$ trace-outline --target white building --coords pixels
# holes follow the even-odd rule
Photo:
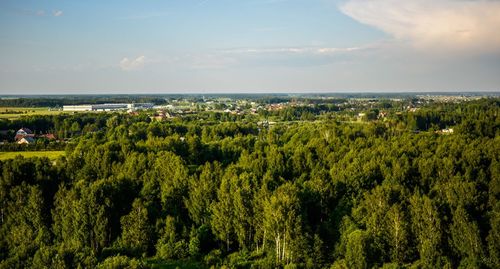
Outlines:
[[[133,110],[148,109],[153,108],[154,104],[150,103],[134,103],[136,104],[131,103],[129,104],[123,103],[121,104],[106,104],[84,105],[73,105],[63,106],[63,111],[105,111],[128,110]]]
[[[93,109],[92,105],[72,105],[66,106],[67,105],[63,106],[63,111],[92,111]]]

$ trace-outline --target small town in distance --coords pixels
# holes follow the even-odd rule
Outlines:
[[[490,93],[475,94],[403,94],[381,94],[291,95],[284,94],[266,95],[214,95],[158,96],[146,97],[156,102],[109,103],[84,104],[85,98],[81,97],[81,101],[71,100],[71,105],[64,105],[70,101],[61,99],[50,107],[44,107],[41,100],[39,107],[30,103],[30,107],[8,107],[26,97],[1,97],[0,102],[6,105],[0,108],[0,119],[5,118],[29,115],[31,111],[37,111],[41,114],[45,111],[55,114],[94,112],[127,113],[132,116],[147,115],[151,120],[158,121],[210,113],[244,116],[245,115],[258,119],[257,124],[266,125],[282,122],[302,120],[319,120],[323,118],[335,116],[339,120],[354,122],[364,122],[376,120],[387,121],[399,116],[404,112],[415,112],[422,108],[435,103],[460,103],[495,95]],[[20,144],[32,144],[38,139],[45,141],[67,142],[70,137],[65,136],[60,139],[52,132],[43,133],[38,130],[32,131],[34,126],[23,126],[18,130],[0,130],[2,137],[2,144],[13,142]],[[282,111],[301,110],[301,117],[293,116]],[[438,133],[453,133],[453,128],[445,128],[440,130],[434,130]],[[101,99],[108,101],[114,98],[94,96],[97,100]],[[272,114],[285,114],[285,117],[273,117]],[[115,97],[118,102],[121,97]],[[138,100],[144,97],[134,97]]]

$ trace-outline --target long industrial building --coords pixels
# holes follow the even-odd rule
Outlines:
[[[106,111],[127,110],[132,110],[149,109],[154,107],[154,104],[150,103],[135,103],[125,104],[121,103],[123,104],[104,104],[82,105],[67,105],[63,106],[63,111]]]

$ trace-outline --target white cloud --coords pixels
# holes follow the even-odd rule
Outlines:
[[[54,12],[53,10],[53,16],[58,17],[63,15],[63,11],[59,10],[55,10]]]
[[[364,24],[373,26],[389,34],[399,41],[408,42],[413,46],[420,49],[432,49],[446,51],[474,51],[483,52],[500,51],[500,1],[483,0],[363,0],[349,0],[340,6],[341,11],[347,15]]]
[[[119,64],[119,65],[121,69],[126,71],[139,70],[143,68],[145,64],[146,57],[143,55],[131,60],[126,57],[121,60]]]
[[[330,47],[294,47],[272,48],[253,48],[237,49],[227,50],[226,53],[251,54],[300,54],[323,55],[340,53],[344,53],[362,50],[368,49],[372,46],[367,46],[365,47],[348,47],[344,48]]]

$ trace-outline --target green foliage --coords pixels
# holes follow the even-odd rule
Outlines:
[[[213,203],[211,209],[212,214],[211,223],[213,230],[215,236],[220,240],[225,243],[226,247],[226,251],[229,251],[231,242],[232,235],[234,234],[234,228],[232,224],[232,211],[233,213],[232,195],[230,189],[230,180],[228,177],[224,177],[217,193],[218,198],[217,202]]]
[[[140,200],[135,200],[133,204],[131,212],[127,216],[122,217],[121,222],[122,232],[121,243],[124,247],[131,250],[131,253],[136,253],[141,255],[146,253],[151,243],[151,230],[149,222],[147,209],[144,206]]]
[[[24,184],[12,189],[9,196],[8,202],[6,206],[9,211],[5,212],[7,217],[2,224],[2,233],[5,237],[5,241],[8,245],[8,249],[14,254],[24,258],[31,256],[37,249],[48,244],[50,239],[50,234],[43,217],[43,205],[44,203],[42,193],[36,186],[28,186]]]
[[[441,221],[438,215],[437,209],[430,199],[426,196],[421,196],[415,193],[410,199],[411,205],[412,225],[412,229],[418,243],[417,248],[424,267],[432,267],[436,262],[440,254],[440,247],[442,234],[441,225]]]
[[[491,214],[491,219],[490,223],[491,227],[486,240],[488,245],[489,257],[489,263],[491,267],[500,267],[500,244],[497,243],[500,242],[500,202],[497,202],[496,207]]]
[[[302,224],[299,214],[300,210],[300,206],[297,187],[289,183],[287,183],[279,187],[272,196],[268,199],[264,205],[264,228],[269,239],[274,246],[275,249],[276,261],[280,263],[288,264],[297,260],[300,256],[302,250],[300,249],[301,233],[301,228]]]
[[[197,225],[208,224],[210,219],[210,206],[216,199],[216,193],[222,177],[222,168],[219,162],[213,163],[206,163],[201,169],[200,177],[191,177],[189,181],[189,198],[185,200],[185,204],[189,212],[190,217]]]
[[[483,256],[483,249],[478,227],[476,223],[470,221],[467,213],[462,207],[458,207],[455,211],[453,215],[453,222],[451,226],[451,241],[452,245],[459,255],[464,258],[468,258],[473,261],[479,261]]]
[[[163,230],[163,234],[159,239],[156,245],[157,253],[157,257],[168,260],[169,259],[178,259],[185,258],[188,254],[189,250],[189,246],[184,239],[180,239],[176,230],[176,224],[174,218],[170,216],[167,216]]]
[[[114,256],[106,259],[102,262],[98,264],[96,268],[101,269],[136,269],[149,268],[144,263],[138,260],[134,259],[130,259],[129,257],[125,256]]]
[[[190,233],[189,250],[189,254],[194,257],[197,257],[200,253],[201,249],[201,245],[198,233],[195,229],[192,229]]]
[[[368,268],[368,250],[369,238],[367,233],[363,231],[359,230],[355,230],[348,235],[347,249],[345,258],[346,260],[346,264],[349,268],[353,268],[360,269]]]

